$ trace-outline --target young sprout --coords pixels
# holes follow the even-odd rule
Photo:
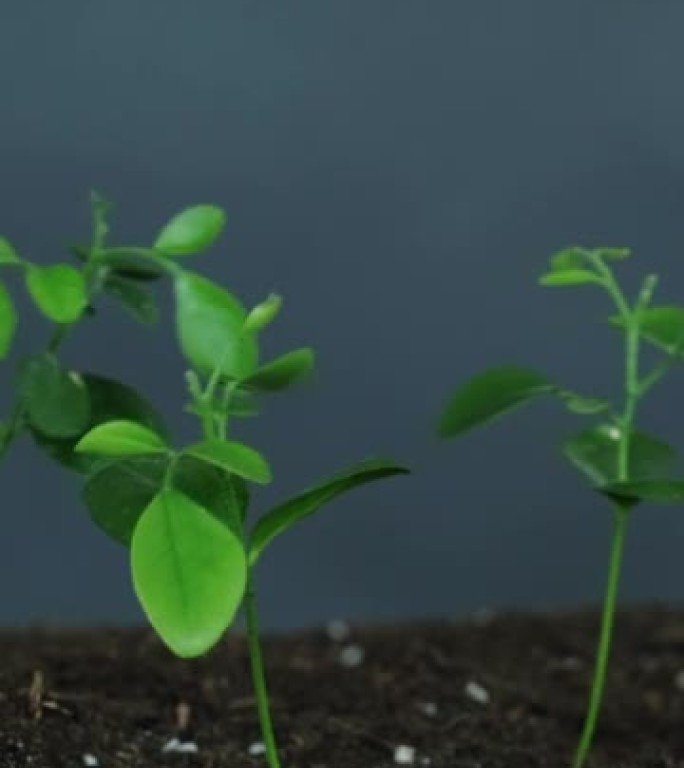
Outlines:
[[[138,248],[135,255],[145,263],[161,264],[162,271],[171,275],[174,283],[176,333],[182,354],[191,367],[186,376],[190,401],[186,409],[200,420],[201,438],[196,442],[176,449],[156,426],[118,417],[96,425],[75,444],[74,453],[96,462],[85,481],[84,498],[94,522],[114,539],[129,547],[133,587],[153,628],[172,652],[184,658],[196,657],[208,652],[231,626],[240,607],[244,605],[252,675],[266,755],[271,768],[280,765],[270,711],[260,640],[254,581],[255,569],[267,547],[281,534],[343,493],[369,482],[408,471],[391,460],[374,459],[357,464],[279,505],[248,527],[249,484],[268,484],[272,474],[267,460],[253,447],[233,439],[230,430],[236,418],[258,414],[263,395],[284,390],[313,373],[314,355],[310,348],[296,349],[262,365],[259,359],[259,334],[279,314],[281,299],[273,295],[249,312],[225,289],[174,261],[210,245],[219,234],[224,217],[213,207],[202,206],[181,212],[165,226],[155,243],[153,255]]]
[[[459,435],[542,395],[556,397],[570,412],[595,418],[596,423],[572,436],[563,443],[562,450],[567,460],[589,480],[594,490],[610,501],[613,507],[614,527],[595,669],[585,720],[573,762],[574,768],[584,767],[592,744],[602,700],[610,651],[626,527],[633,509],[641,502],[678,503],[684,501],[684,478],[672,477],[670,473],[675,457],[675,450],[662,440],[636,428],[637,409],[641,400],[672,366],[684,358],[684,307],[651,305],[658,277],[647,275],[634,301],[629,301],[615,277],[611,263],[630,257],[630,251],[623,248],[587,249],[573,246],[552,256],[549,271],[538,280],[542,286],[594,285],[603,288],[612,300],[616,311],[609,319],[609,324],[622,332],[624,344],[623,398],[618,407],[601,398],[581,396],[559,386],[537,371],[510,365],[493,368],[469,380],[456,391],[441,416],[439,431],[444,438]],[[647,341],[661,353],[659,362],[647,372],[642,372],[641,341]]]

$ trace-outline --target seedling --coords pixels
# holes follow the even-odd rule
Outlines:
[[[244,604],[253,681],[267,758],[271,768],[280,766],[272,723],[260,644],[254,580],[255,569],[267,547],[281,534],[341,494],[370,481],[408,472],[392,461],[376,459],[362,462],[270,510],[248,530],[249,484],[268,484],[272,478],[268,462],[257,450],[228,436],[236,418],[259,414],[262,396],[285,389],[312,374],[315,356],[310,348],[296,349],[264,364],[259,363],[259,335],[276,318],[282,303],[274,294],[248,312],[230,292],[183,266],[180,258],[212,245],[222,228],[223,215],[211,206],[190,208],[172,219],[161,232],[152,249],[114,249],[114,253],[137,258],[135,280],[147,279],[149,269],[171,275],[175,296],[176,331],[181,351],[191,367],[186,376],[190,402],[185,407],[201,424],[201,439],[189,445],[174,449],[165,432],[154,423],[117,416],[95,424],[73,444],[72,457],[85,459],[89,469],[84,488],[84,499],[95,523],[114,539],[129,547],[134,589],[152,626],[171,651],[184,658],[196,657],[208,652],[231,626],[240,607]]]
[[[562,446],[563,454],[590,482],[594,490],[611,502],[614,513],[614,527],[596,663],[586,717],[574,759],[574,768],[584,767],[592,744],[602,700],[610,651],[625,535],[632,510],[641,502],[678,503],[684,501],[684,478],[671,476],[670,472],[676,456],[674,449],[665,442],[636,428],[636,416],[639,403],[672,366],[684,359],[684,308],[676,306],[653,306],[652,301],[657,282],[655,274],[644,279],[635,301],[630,302],[616,279],[611,264],[630,256],[630,251],[623,248],[589,249],[574,247],[558,252],[550,261],[550,270],[538,280],[544,286],[594,285],[603,288],[612,300],[617,312],[609,318],[610,325],[620,330],[624,340],[623,400],[618,406],[603,398],[581,396],[561,387],[536,370],[510,365],[493,368],[469,380],[456,391],[442,414],[439,429],[443,438],[456,436],[543,395],[556,397],[570,412],[594,418],[596,423],[565,440]],[[661,354],[658,363],[646,372],[642,372],[641,341],[649,342]]]

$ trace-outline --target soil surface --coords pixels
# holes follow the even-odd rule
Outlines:
[[[595,611],[560,615],[481,615],[467,620],[369,628],[350,626],[348,637],[334,639],[332,628],[266,638],[265,645],[274,717],[282,750],[283,768],[383,768],[409,764],[434,768],[565,768],[569,764],[586,701],[598,623]],[[148,630],[59,631],[45,629],[0,633],[0,768],[54,768],[88,766],[107,768],[257,768],[265,765],[251,689],[245,639],[233,634],[205,659],[183,662],[172,657]],[[684,768],[684,612],[661,608],[624,611],[618,618],[616,643],[606,700],[591,764],[593,768]]]

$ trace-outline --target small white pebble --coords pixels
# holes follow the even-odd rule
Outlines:
[[[490,701],[490,695],[486,688],[474,681],[469,681],[465,687],[465,695],[471,700],[481,705],[487,705]]]
[[[89,768],[97,768],[99,765],[99,761],[97,757],[89,753],[84,754],[82,758],[84,766],[86,766]]]
[[[249,755],[255,757],[261,756],[265,754],[266,750],[265,745],[261,742],[254,742],[249,746],[248,751]]]
[[[339,654],[338,659],[339,662],[342,666],[350,668],[356,667],[362,664],[365,658],[365,651],[359,644],[352,644],[344,647]]]
[[[197,744],[193,742],[181,742],[178,738],[174,737],[167,741],[162,748],[162,752],[167,753],[173,753],[194,754],[200,752]]]
[[[674,681],[676,688],[680,690],[680,691],[684,691],[684,670],[680,670],[676,675]]]
[[[432,702],[418,702],[418,708],[425,716],[430,717],[435,717],[438,713],[438,707],[436,703]]]
[[[331,640],[335,642],[343,642],[350,636],[351,632],[350,628],[347,622],[340,619],[332,620],[326,625],[326,633]]]
[[[401,765],[412,765],[415,763],[416,751],[414,747],[404,745],[400,745],[395,748],[394,755],[394,763]]]

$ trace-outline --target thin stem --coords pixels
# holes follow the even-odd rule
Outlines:
[[[245,598],[245,609],[252,678],[256,697],[261,730],[268,764],[270,768],[280,768],[280,764],[275,736],[271,718],[269,701],[260,642],[258,618],[256,603],[256,596],[251,574],[249,572]]]
[[[588,708],[573,764],[573,768],[583,768],[591,748],[602,704],[611,647],[627,523],[629,518],[629,505],[616,504],[614,529],[612,538],[608,580],[603,603],[600,635]],[[628,306],[620,289],[609,270],[605,268],[606,286],[613,297],[624,322],[625,333],[624,400],[623,412],[619,420],[620,428],[617,461],[617,480],[628,480],[630,475],[630,456],[631,438],[638,402],[643,393],[639,375],[640,325],[642,311],[648,306],[656,283],[655,276],[647,276],[633,310]]]
[[[610,562],[607,586],[603,604],[602,621],[595,668],[588,710],[573,764],[574,768],[583,768],[593,740],[602,701],[611,647],[614,619],[617,600],[626,528],[629,517],[627,508],[617,506],[615,510],[615,520],[611,548]]]

